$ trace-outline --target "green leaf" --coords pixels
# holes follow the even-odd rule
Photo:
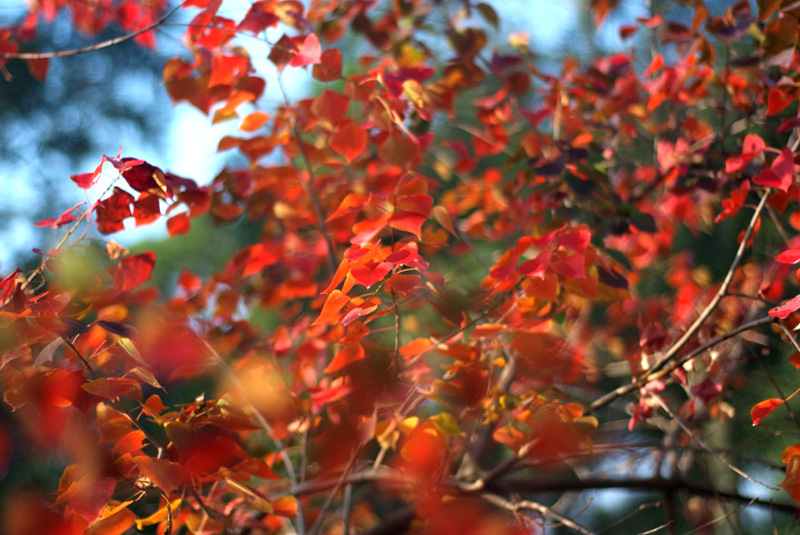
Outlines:
[[[482,17],[492,26],[496,29],[499,27],[499,18],[496,12],[493,7],[486,3],[481,2],[476,5],[476,8]]]

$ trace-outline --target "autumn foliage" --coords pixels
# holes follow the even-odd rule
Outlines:
[[[523,34],[500,35],[496,11],[485,2],[258,0],[238,20],[226,17],[222,0],[187,0],[171,7],[166,0],[41,0],[17,27],[0,28],[0,69],[23,60],[36,78],[46,79],[48,63],[131,39],[154,50],[164,23],[184,14],[184,52],[165,61],[162,91],[208,116],[211,124],[236,121],[240,132],[220,138],[218,150],[239,155],[207,185],[114,149],[98,157],[97,168],[69,177],[88,199],[35,224],[53,230],[58,245],[40,254],[35,269],[7,271],[0,282],[0,388],[18,423],[15,431],[0,427],[0,465],[12,460],[11,434],[21,434],[30,456],[58,454],[64,469],[52,487],[8,495],[2,532],[10,535],[233,534],[513,534],[549,532],[554,523],[584,535],[622,524],[639,504],[602,521],[586,492],[614,488],[656,493],[659,511],[645,520],[649,529],[704,530],[745,506],[791,515],[800,496],[800,445],[769,421],[798,430],[792,391],[775,369],[797,384],[800,238],[798,42],[800,7],[791,0],[740,2],[717,14],[694,0],[687,20],[671,19],[667,7],[618,30],[627,43],[649,43],[582,64],[570,57],[554,72],[540,67]],[[259,229],[258,237],[226,259],[225,268],[207,277],[182,268],[168,289],[151,283],[158,256],[152,251],[129,252],[112,239],[132,226],[162,225],[177,243],[201,217],[223,226],[245,221]],[[77,51],[38,51],[29,47],[39,28],[61,12],[70,12],[75,29],[91,37],[112,26],[124,37]],[[743,431],[762,430],[759,455],[737,456],[739,444],[714,442],[716,425]],[[298,101],[285,91],[281,75],[291,70],[305,73],[316,96]],[[616,1],[591,1],[596,26],[606,25]],[[257,69],[247,46],[268,43],[270,68]],[[738,482],[774,489],[783,476],[775,505]],[[274,314],[267,325],[252,318],[260,310]],[[186,397],[187,385],[199,384],[202,394]]]

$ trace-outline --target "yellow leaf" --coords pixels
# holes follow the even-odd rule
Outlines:
[[[141,531],[144,526],[155,525],[167,519],[167,507],[165,506],[146,518],[136,520],[137,529]],[[174,515],[182,503],[182,499],[178,498],[170,503],[169,508],[171,514]]]

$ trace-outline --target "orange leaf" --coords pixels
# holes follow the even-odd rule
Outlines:
[[[150,479],[155,485],[168,494],[188,480],[189,476],[188,472],[180,465],[163,459],[157,459],[145,456],[135,458],[135,461],[143,475]]]
[[[342,308],[349,302],[350,298],[339,290],[335,288],[328,296],[319,315],[312,325],[338,322],[338,315]]]
[[[453,225],[452,220],[450,216],[445,207],[439,205],[435,205],[432,210],[432,214],[435,220],[452,235],[458,237]]]
[[[791,458],[795,456],[800,455],[800,443],[796,443],[796,444],[789,446],[783,450],[781,457],[781,462],[788,463],[791,459]]]
[[[764,418],[779,406],[784,403],[784,399],[775,398],[771,398],[758,403],[751,409],[750,414],[754,426],[758,425]]]
[[[133,379],[110,377],[93,380],[83,384],[82,387],[86,392],[108,399],[114,399],[123,395],[137,398],[141,398],[141,391],[139,383]]]
[[[131,431],[123,437],[114,445],[113,450],[114,451],[121,454],[128,453],[141,450],[144,445],[145,436],[143,432],[137,429]]]
[[[278,498],[272,501],[272,503],[274,514],[286,517],[293,518],[297,516],[297,499],[295,496],[287,495]]]
[[[315,100],[310,108],[315,118],[332,129],[344,116],[349,106],[349,99],[343,95],[333,91],[325,89]]]
[[[381,159],[388,164],[407,170],[417,165],[420,154],[419,145],[413,140],[407,137],[400,135],[392,135],[385,140],[378,148],[378,153]]]
[[[795,501],[800,501],[800,456],[796,455],[791,457],[787,466],[786,474],[783,482],[779,484]]]
[[[329,142],[332,149],[346,159],[348,163],[352,161],[364,151],[367,145],[368,137],[365,131],[360,127],[351,121],[347,121],[345,125],[340,127],[337,132],[332,135]]]
[[[242,122],[240,126],[240,130],[251,132],[259,129],[269,120],[270,116],[268,113],[261,111],[256,111],[247,116]]]
[[[399,210],[393,214],[389,220],[389,224],[393,228],[411,233],[417,236],[417,238],[421,238],[421,230],[422,226],[427,219],[427,216],[414,212]]]
[[[474,339],[479,338],[487,337],[496,335],[499,331],[503,330],[507,327],[505,325],[492,323],[486,323],[475,328],[470,334],[470,338]]]
[[[231,220],[236,218],[240,216],[244,210],[243,207],[238,205],[228,203],[230,204],[222,204],[218,205],[212,209],[212,213],[217,217],[223,220]]]
[[[399,349],[399,354],[407,359],[413,358],[426,352],[433,346],[432,342],[427,338],[418,338],[406,344]]]
[[[334,358],[324,371],[326,373],[333,373],[354,362],[365,359],[365,352],[360,343],[356,342],[345,346],[336,354]]]
[[[136,516],[131,510],[127,508],[132,502],[126,502],[118,506],[111,508],[110,506],[103,513],[101,518],[85,531],[85,535],[121,535],[127,531],[135,522]]]
[[[321,293],[326,295],[330,293],[334,288],[336,288],[349,272],[350,270],[350,262],[345,258],[343,258],[332,279],[330,283],[326,289],[321,292]]]

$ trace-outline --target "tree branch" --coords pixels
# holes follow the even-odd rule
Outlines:
[[[156,21],[148,26],[134,32],[92,45],[83,48],[49,52],[0,52],[0,59],[12,59],[35,60],[47,59],[72,56],[95,51],[110,47],[133,39],[140,35],[157,28],[163,24],[177,11],[182,7],[184,2],[181,2]]]
[[[591,404],[592,409],[596,410],[610,403],[619,397],[642,385],[655,379],[654,375],[669,364],[672,360],[689,341],[710,316],[726,293],[733,279],[735,271],[742,259],[750,237],[766,204],[770,192],[768,188],[762,196],[753,214],[734,258],[720,287],[712,299],[698,317],[682,336],[668,349],[661,359],[652,366],[651,370],[639,380],[628,386],[619,388],[603,396]]]
[[[752,329],[773,323],[776,319],[768,316],[743,324],[729,332],[718,336],[703,344],[687,355],[681,358],[665,364],[662,368],[657,371],[648,373],[643,375],[632,383],[619,387],[594,401],[590,406],[593,412],[607,405],[617,399],[643,386],[652,381],[660,379],[668,375],[687,362],[720,343],[741,333]]]

